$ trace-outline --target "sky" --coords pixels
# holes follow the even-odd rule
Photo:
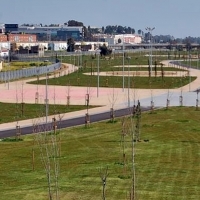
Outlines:
[[[83,23],[86,27],[90,25],[92,27],[100,27],[110,25],[114,25],[129,26],[137,31],[140,29],[146,32],[145,28],[149,27],[151,28],[155,27],[152,33],[154,35],[171,35],[177,38],[184,38],[189,36],[196,37],[200,37],[200,27],[199,23],[200,17],[200,0],[5,0],[0,7],[0,23],[16,23],[21,24],[25,23],[34,24],[62,24],[71,20],[75,20]]]

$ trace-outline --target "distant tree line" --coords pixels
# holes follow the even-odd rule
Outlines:
[[[84,35],[84,40],[87,41],[97,41],[97,37],[94,36],[97,34],[106,34],[110,35],[123,34],[137,34],[141,36],[144,43],[147,43],[151,41],[155,43],[159,43],[182,44],[188,44],[195,43],[200,44],[200,37],[191,37],[191,36],[184,38],[176,38],[176,40],[173,36],[169,35],[151,35],[150,32],[145,32],[140,29],[136,31],[134,28],[128,26],[128,27],[120,25],[110,25],[99,27],[94,27],[88,26],[86,27],[83,22],[81,22],[74,20],[70,20],[64,23],[64,25],[70,27],[75,26],[73,27],[79,26],[83,27]],[[55,24],[45,25],[40,24],[40,26],[45,26],[43,27],[50,26],[59,26],[59,24]],[[70,49],[73,49],[72,41],[71,39],[67,42],[71,45]],[[23,26],[33,26],[33,24],[25,24],[24,22]],[[56,36],[52,36],[52,40],[57,40]],[[46,35],[40,36],[45,38],[40,38],[44,40],[45,40]]]

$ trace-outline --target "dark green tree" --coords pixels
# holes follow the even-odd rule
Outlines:
[[[119,38],[118,41],[119,44],[123,41]]]
[[[67,41],[68,47],[67,48],[67,52],[74,52],[75,48],[75,43],[73,38],[69,38]]]
[[[140,36],[142,32],[139,28],[138,33]]]
[[[84,26],[82,22],[79,22],[74,20],[70,20],[66,23],[64,23],[68,25],[66,26]]]
[[[118,26],[116,32],[118,34],[123,34],[124,30],[125,29],[121,26]]]
[[[100,51],[100,55],[102,56],[111,55],[112,51],[113,50],[109,49],[108,48],[104,43],[104,45],[99,47]]]

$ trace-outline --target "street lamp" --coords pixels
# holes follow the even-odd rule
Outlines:
[[[127,57],[128,63],[128,108],[130,108],[130,61],[131,57]]]
[[[10,53],[10,45],[8,42],[8,65],[7,65],[9,68],[7,72],[8,74],[7,73],[8,77],[8,91],[9,89],[10,85],[9,87],[10,77],[10,59],[11,61],[10,56],[11,56]]]
[[[123,93],[124,91],[124,32],[123,35],[123,52],[122,50],[123,54]]]
[[[99,52],[97,55],[97,97],[99,97]]]
[[[149,57],[150,67],[150,74],[152,71],[152,31],[156,28],[154,27],[152,28],[148,27],[144,29],[146,29],[149,33],[151,35],[149,35],[150,49]]]
[[[44,62],[46,66],[46,81],[45,90],[46,88],[45,96],[46,94],[45,101],[45,105],[46,119],[46,131],[47,129],[48,115],[48,86],[47,88],[48,84],[47,79],[47,74],[48,68],[47,70],[48,60],[44,60]]]

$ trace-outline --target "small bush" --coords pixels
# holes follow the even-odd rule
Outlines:
[[[0,141],[5,142],[17,142],[22,141],[24,140],[20,138],[16,139],[18,138],[4,138]]]
[[[37,66],[35,65],[37,64],[33,63],[28,64],[31,66]]]

